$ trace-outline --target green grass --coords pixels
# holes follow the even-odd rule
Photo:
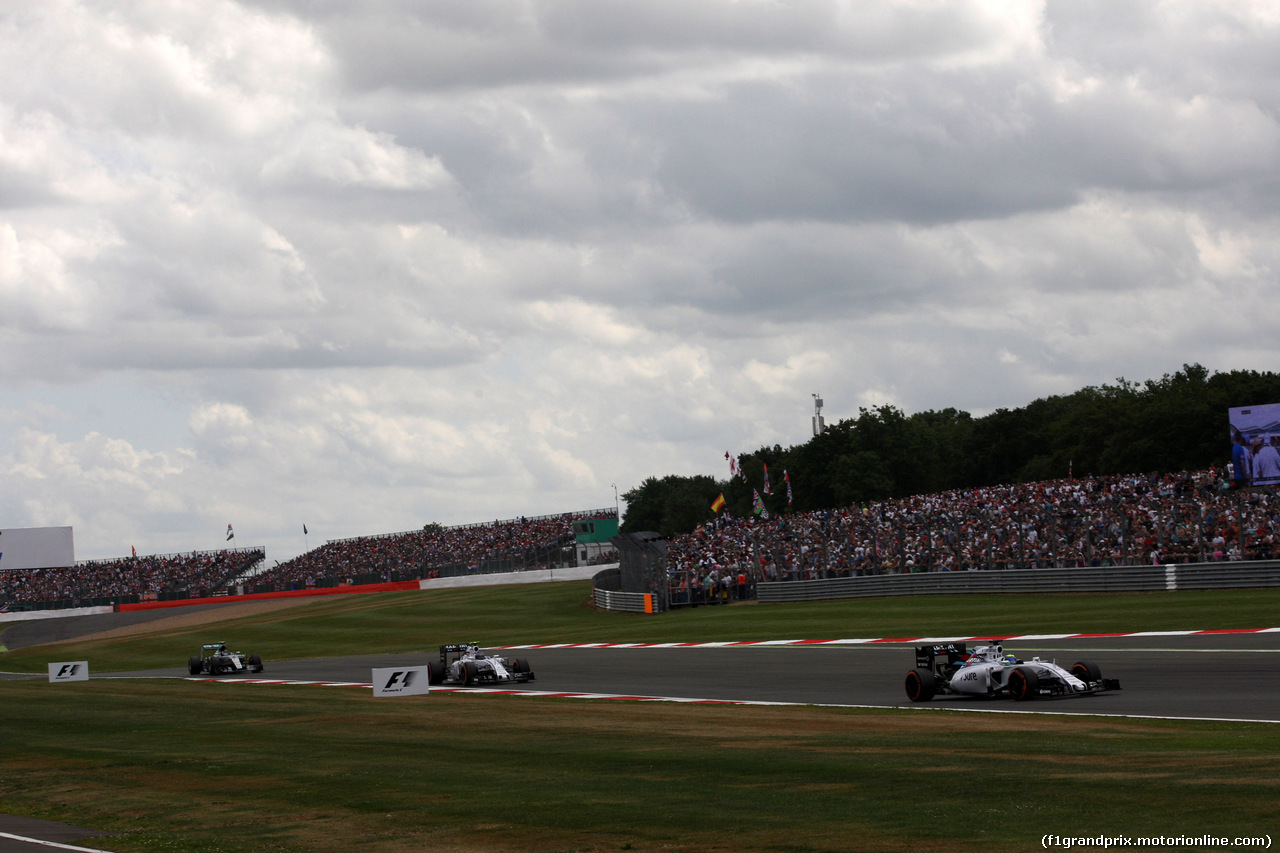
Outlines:
[[[624,703],[447,694],[375,700],[368,690],[105,679],[61,685],[40,680],[0,681],[0,810],[120,833],[88,844],[110,850],[233,853],[244,851],[666,851],[1018,851],[1039,848],[1041,835],[1259,835],[1274,831],[1280,775],[1280,726],[1074,717],[957,715],[941,712]],[[1254,628],[1280,625],[1280,590],[1096,596],[960,596],[701,608],[651,616],[596,612],[589,604],[589,583],[338,597],[196,629],[69,643],[0,653],[0,669],[43,673],[49,660],[88,659],[93,672],[181,665],[202,640],[223,639],[276,660],[328,654],[425,651],[452,639],[496,645],[530,642],[728,640]]]
[[[678,610],[655,615],[598,612],[590,606],[590,582],[579,582],[328,597],[285,610],[194,629],[167,631],[106,641],[68,642],[49,647],[0,651],[0,671],[44,672],[52,647],[61,660],[88,659],[93,672],[179,666],[207,640],[226,640],[235,647],[260,653],[270,661],[330,655],[336,647],[344,653],[394,653],[430,651],[443,642],[476,641],[488,646],[556,642],[640,642],[938,636],[1002,636],[1029,633],[1148,631],[1280,627],[1280,590],[1241,590],[1105,595],[932,596],[765,605],[752,603]]]
[[[1009,717],[982,719],[932,712],[874,712],[832,709],[654,705],[441,694],[388,701],[351,688],[259,687],[230,684],[95,681],[69,685],[17,681],[0,685],[0,730],[22,733],[0,755],[0,787],[7,809],[122,833],[92,844],[120,851],[332,851],[489,850],[493,851],[720,850],[827,851],[868,850],[1026,850],[1039,847],[1041,835],[1244,835],[1272,831],[1280,781],[1280,727],[1181,722]]]

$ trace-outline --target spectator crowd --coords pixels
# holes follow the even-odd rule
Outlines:
[[[325,580],[374,575],[386,580],[407,577],[426,577],[447,567],[472,572],[494,571],[517,571],[563,564],[562,553],[574,543],[573,521],[599,517],[598,512],[582,512],[451,527],[429,525],[418,531],[332,541],[273,568],[252,579],[253,585],[272,584],[282,588],[313,586]]]
[[[1113,566],[1271,559],[1277,556],[1276,532],[1280,519],[1280,498],[1274,488],[1230,488],[1229,480],[1213,469],[1164,475],[1094,477],[952,491],[832,510],[783,515],[767,519],[721,517],[687,535],[671,538],[666,551],[672,602],[731,597],[743,583],[915,572],[1085,566]]]
[[[666,565],[672,603],[743,597],[756,582],[918,572],[1085,566],[1094,567],[1273,559],[1280,555],[1275,534],[1280,523],[1280,496],[1272,486],[1234,488],[1229,473],[1211,470],[1171,474],[1092,477],[970,489],[769,518],[722,516],[686,535],[677,535],[667,542]],[[225,591],[233,582],[258,591],[437,576],[442,570],[450,574],[552,567],[572,562],[573,521],[601,517],[602,510],[451,527],[428,525],[422,530],[333,541],[255,575],[265,556],[258,548],[77,563],[74,567],[0,572],[0,603],[16,604],[135,596],[146,598],[184,590],[191,597]]]
[[[95,599],[153,598],[180,593],[187,598],[227,592],[232,585],[254,590],[307,588],[344,582],[428,577],[447,569],[451,572],[514,571],[558,566],[572,561],[573,521],[601,517],[605,511],[598,510],[452,527],[430,525],[418,531],[333,541],[264,571],[265,552],[261,548],[83,562],[72,567],[0,571],[0,604],[18,605],[51,602],[77,603]]]
[[[59,601],[77,603],[94,599],[117,599],[133,596],[143,599],[154,599],[164,594],[188,591],[193,597],[203,592],[220,589],[264,560],[265,552],[260,548],[240,549],[167,555],[155,555],[83,562],[71,567],[20,569],[0,572],[0,601],[18,604]]]

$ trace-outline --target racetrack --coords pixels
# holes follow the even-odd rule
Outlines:
[[[910,643],[886,643],[654,648],[533,648],[506,651],[502,654],[529,658],[538,680],[512,688],[528,692],[577,693],[667,698],[884,707],[925,707],[972,711],[1123,715],[1280,722],[1280,693],[1272,686],[1280,680],[1280,631],[1180,635],[1175,633],[1004,642],[1007,650],[1025,659],[1037,655],[1069,666],[1078,659],[1094,659],[1106,677],[1119,679],[1124,690],[1092,696],[1016,703],[1010,700],[944,695],[917,706],[907,701],[901,683],[915,662]],[[288,661],[272,661],[269,649],[255,650],[263,654],[267,670],[258,679],[369,683],[372,669],[422,664],[439,658],[434,650],[405,655],[364,655]],[[108,636],[139,620],[140,614],[112,614],[22,624],[21,645],[87,635]],[[202,623],[241,614],[234,605],[213,605],[182,615],[150,611],[149,620],[182,618]],[[187,677],[182,654],[172,668],[129,673],[93,672],[93,676]],[[7,643],[19,638],[17,626],[4,634]]]
[[[1096,660],[1105,676],[1119,679],[1124,690],[1092,696],[1016,703],[1011,700],[946,695],[916,706],[906,700],[901,681],[915,662],[910,644],[814,645],[653,648],[540,648],[505,653],[529,658],[538,680],[526,685],[508,685],[523,692],[580,693],[644,697],[884,707],[928,707],[970,711],[1116,715],[1280,722],[1280,694],[1272,687],[1280,677],[1280,633],[1085,638],[1037,643],[1007,641],[1006,649],[1024,659],[1037,655],[1067,665],[1084,658]],[[424,651],[420,654],[353,656],[276,662],[265,653],[267,671],[253,679],[369,683],[372,668],[420,665],[438,656]],[[117,674],[138,677],[186,677],[184,667]]]

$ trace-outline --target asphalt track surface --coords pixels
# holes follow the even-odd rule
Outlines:
[[[1027,660],[1035,655],[1068,666],[1080,659],[1094,659],[1106,677],[1120,679],[1123,690],[1091,696],[1015,703],[1010,700],[944,695],[916,706],[906,700],[902,680],[915,663],[911,643],[653,648],[536,648],[505,651],[504,655],[528,658],[538,679],[512,688],[530,692],[579,693],[643,697],[878,707],[927,707],[969,711],[1124,715],[1280,722],[1280,632],[1238,633],[1134,636],[1007,641],[1005,650]],[[263,655],[267,670],[255,679],[369,683],[372,668],[420,665],[439,658],[435,650],[405,655],[348,655],[292,661],[272,661],[269,649],[245,649]],[[15,648],[94,633],[146,618],[140,614],[111,614],[27,622],[5,631],[5,641]],[[126,673],[92,673],[92,677],[187,677],[184,655],[175,652],[175,667]],[[145,611],[152,619],[169,615],[164,611]]]
[[[1119,679],[1123,690],[1090,696],[1016,703],[1006,698],[939,696],[927,703],[913,704],[906,699],[902,680],[915,663],[911,644],[818,645],[645,648],[540,648],[503,651],[506,656],[528,658],[537,678],[528,684],[500,686],[524,692],[590,694],[630,697],[898,708],[924,707],[975,712],[1014,712],[1159,717],[1280,722],[1280,637],[1279,633],[1085,638],[1037,642],[1006,642],[1006,650],[1025,660],[1036,656],[1068,666],[1080,659],[1095,660],[1106,677]],[[372,669],[421,665],[438,658],[438,653],[342,656],[290,661],[272,661],[265,650],[266,672],[243,678],[255,680],[369,684]],[[93,676],[189,678],[184,667]]]

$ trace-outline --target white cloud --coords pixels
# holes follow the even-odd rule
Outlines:
[[[829,422],[871,405],[984,411],[1115,379],[1156,377],[1195,360],[1215,370],[1273,366],[1280,215],[1280,22],[1271,3],[804,2],[434,3],[402,5],[144,2],[122,6],[55,0],[0,11],[0,384],[0,466],[25,489],[0,503],[6,525],[74,523],[81,556],[216,547],[229,520],[242,544],[263,544],[280,560],[302,549],[301,523],[321,538],[600,506],[653,473],[722,473],[723,451],[806,441],[814,391],[823,394]]]

